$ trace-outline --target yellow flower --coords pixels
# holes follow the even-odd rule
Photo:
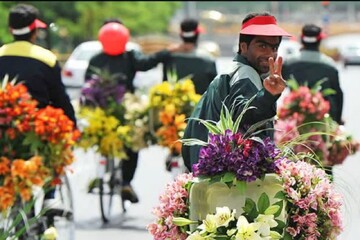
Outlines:
[[[58,237],[58,233],[56,229],[57,228],[51,227],[47,229],[46,229],[42,237],[42,240],[56,240]]]

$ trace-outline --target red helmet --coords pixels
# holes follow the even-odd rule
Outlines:
[[[113,55],[117,55],[121,54],[126,51],[125,50],[127,41],[128,43],[129,35],[129,30],[123,25],[119,23],[111,22],[110,22],[101,27],[99,31],[98,38],[102,45],[103,49],[103,50],[106,54]]]

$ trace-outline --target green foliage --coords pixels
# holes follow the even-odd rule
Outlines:
[[[122,20],[125,25],[129,28],[132,36],[151,33],[166,33],[169,22],[176,10],[182,7],[182,3],[177,1],[163,2],[148,2],[138,1],[134,2],[126,1],[94,1],[90,2],[82,1],[27,1],[26,3],[34,6],[39,9],[40,15],[40,19],[49,24],[54,23],[58,26],[58,30],[51,33],[54,35],[61,35],[61,38],[70,39],[76,45],[81,42],[96,39],[99,28],[102,26],[103,21],[109,18],[117,18]],[[0,2],[0,17],[4,21],[0,21],[0,42],[7,43],[12,41],[12,37],[8,30],[8,22],[3,19],[8,19],[9,9],[22,1],[12,1],[10,2]]]

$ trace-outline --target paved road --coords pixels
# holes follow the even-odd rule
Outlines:
[[[139,166],[133,184],[135,190],[139,193],[140,203],[128,206],[128,213],[122,214],[120,208],[120,199],[118,202],[114,217],[110,224],[103,225],[100,217],[99,202],[97,196],[86,194],[86,187],[89,180],[96,175],[95,162],[95,155],[91,152],[85,153],[80,150],[76,150],[75,153],[77,160],[73,165],[74,173],[70,176],[70,180],[73,187],[75,204],[76,232],[76,240],[97,240],[101,239],[112,240],[124,239],[129,240],[152,240],[151,236],[145,229],[146,225],[153,221],[152,208],[158,204],[158,197],[164,189],[167,182],[171,181],[172,177],[164,168],[164,162],[167,151],[163,148],[157,146],[153,146],[140,152]],[[347,201],[344,211],[345,215],[345,232],[337,239],[344,240],[359,240],[360,232],[360,181],[358,177],[358,173],[360,168],[360,154],[348,158],[343,165],[334,169],[335,182],[339,190],[344,193]],[[360,67],[350,67],[344,71],[340,65],[341,75],[341,84],[345,94],[344,105],[344,118],[346,122],[347,130],[353,134],[357,139],[360,139],[360,129],[359,125],[360,119],[360,103],[359,99],[360,81]],[[224,71],[231,59],[231,58],[219,60],[220,71]],[[156,78],[149,76],[149,86],[152,81],[157,82]]]

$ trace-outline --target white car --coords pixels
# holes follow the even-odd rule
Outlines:
[[[76,47],[67,60],[64,65],[62,69],[62,81],[66,87],[72,87],[79,88],[83,86],[85,81],[85,72],[88,66],[90,59],[95,55],[100,52],[101,52],[102,48],[100,41],[88,41],[80,44]],[[126,46],[126,50],[131,50],[133,49],[141,51],[141,48],[139,44],[132,42],[128,42]]]

